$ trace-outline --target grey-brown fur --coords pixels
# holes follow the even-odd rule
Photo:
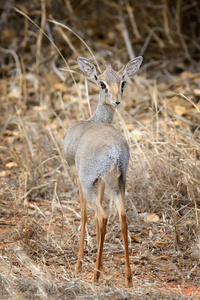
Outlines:
[[[111,125],[99,123],[89,123],[85,121],[73,123],[69,130],[64,142],[64,151],[67,162],[70,166],[75,165],[82,186],[85,191],[88,189],[91,194],[94,184],[99,177],[102,177],[116,165],[118,172],[116,179],[121,175],[124,181],[125,181],[129,158],[129,147],[124,137]],[[90,197],[94,199],[87,199],[93,202],[95,199],[95,194]]]
[[[102,205],[105,183],[108,183],[110,187],[110,195],[114,200],[118,211],[124,240],[125,258],[125,266],[126,286],[130,286],[132,281],[132,274],[129,261],[128,244],[126,216],[123,202],[125,193],[126,175],[129,159],[129,146],[125,139],[111,124],[116,106],[120,104],[122,95],[121,84],[126,78],[130,76],[138,70],[142,61],[141,56],[129,62],[121,72],[114,71],[111,66],[107,66],[105,71],[102,75],[95,66],[88,60],[84,58],[77,58],[81,69],[91,80],[100,85],[99,99],[96,111],[88,120],[75,122],[70,126],[64,141],[64,153],[69,166],[75,165],[77,171],[79,188],[81,211],[81,233],[78,257],[75,269],[77,272],[81,267],[82,261],[84,254],[84,244],[85,226],[87,218],[86,202],[89,202],[95,211],[95,220],[97,232],[97,258],[94,273],[94,281],[98,281],[102,264],[102,257],[103,245],[106,231],[107,217]]]

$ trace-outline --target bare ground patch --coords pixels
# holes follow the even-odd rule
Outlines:
[[[12,9],[12,0],[1,4],[1,33],[0,125],[0,287],[0,299],[200,299],[200,230],[199,226],[200,204],[200,91],[198,17],[199,10],[198,1],[189,3],[179,1],[176,6],[168,2],[159,6],[144,1],[108,2],[94,1],[94,10],[86,1],[81,3],[65,1],[65,6],[57,0],[57,4],[46,1],[20,2],[15,5],[52,37],[75,75],[58,69],[66,66],[56,50],[35,25]],[[74,268],[77,257],[80,231],[80,211],[76,178],[63,159],[62,144],[67,128],[73,121],[89,118],[90,110],[94,111],[97,103],[98,89],[93,83],[87,82],[90,96],[88,101],[86,84],[78,69],[76,59],[78,55],[91,58],[86,46],[71,32],[47,22],[48,18],[58,19],[78,33],[93,51],[101,67],[108,60],[118,69],[129,60],[131,48],[137,53],[144,56],[144,63],[140,73],[133,82],[128,82],[123,97],[123,103],[116,114],[113,125],[127,137],[131,151],[127,180],[126,204],[130,247],[130,259],[133,275],[133,288],[124,289],[124,256],[122,239],[118,218],[108,196],[104,200],[105,209],[110,213],[104,249],[104,270],[101,275],[99,285],[91,282],[96,258],[96,235],[93,217],[93,211],[89,209],[88,231],[85,240],[85,255],[82,271],[75,275]]]

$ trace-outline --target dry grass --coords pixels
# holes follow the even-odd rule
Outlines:
[[[32,19],[54,42],[65,59],[64,63],[57,50],[34,24],[12,9],[13,1],[7,1],[1,5],[1,50],[0,108],[1,114],[0,149],[1,153],[0,164],[0,250],[0,299],[174,299],[197,299],[200,295],[199,285],[200,279],[200,129],[200,73],[197,73],[200,43],[197,32],[199,7],[197,2],[177,1],[176,7],[164,0],[160,6],[144,1],[132,2],[127,0],[117,2],[93,1],[93,6],[87,2],[65,0],[60,6],[46,1],[21,2],[15,5]],[[118,218],[106,197],[105,206],[110,213],[104,251],[105,270],[97,286],[91,282],[96,254],[95,229],[92,210],[90,210],[83,268],[80,274],[73,273],[77,256],[79,239],[80,211],[76,178],[63,159],[62,144],[67,128],[73,121],[87,118],[97,105],[98,89],[93,83],[85,81],[78,71],[76,59],[79,54],[92,59],[88,47],[92,50],[101,68],[104,61],[110,61],[118,69],[136,53],[144,55],[144,64],[135,80],[129,82],[124,93],[124,101],[114,119],[113,125],[124,134],[129,142],[131,153],[127,182],[126,205],[129,227],[131,265],[133,270],[133,289],[124,289],[124,255]],[[47,18],[59,20],[74,30],[69,31],[55,23],[46,23]],[[66,62],[72,71],[63,72],[59,69],[66,67]],[[153,217],[159,217],[158,221],[153,223]],[[185,26],[192,19],[191,26]],[[90,96],[88,101],[87,84]]]

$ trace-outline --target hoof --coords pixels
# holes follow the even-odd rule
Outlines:
[[[78,260],[75,266],[75,272],[77,272],[81,270],[82,264],[81,260]]]
[[[99,282],[99,278],[95,275],[94,275],[92,280],[94,284],[95,283],[98,283]]]
[[[125,281],[125,286],[127,287],[131,287],[132,285],[132,278],[126,278]]]
[[[97,283],[99,280],[100,275],[100,271],[96,270],[94,272],[93,278],[93,282]]]

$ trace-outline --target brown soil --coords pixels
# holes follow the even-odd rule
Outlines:
[[[10,1],[0,3],[1,56],[0,99],[0,291],[0,299],[200,299],[200,127],[200,85],[199,58],[200,41],[199,6],[198,1],[164,1],[158,5],[156,1],[83,1]],[[125,264],[122,239],[119,222],[114,206],[110,207],[109,194],[104,198],[104,206],[109,216],[104,252],[104,267],[98,284],[91,283],[96,257],[96,236],[93,211],[89,208],[88,232],[85,238],[85,256],[81,272],[75,275],[74,268],[77,258],[80,230],[80,210],[76,177],[63,158],[62,142],[68,127],[74,120],[87,119],[96,106],[98,97],[98,87],[87,81],[90,96],[88,101],[84,77],[80,73],[76,60],[78,55],[93,59],[87,47],[92,50],[101,68],[106,61],[112,63],[116,70],[129,61],[134,53],[144,57],[142,68],[134,80],[128,82],[123,97],[123,103],[116,114],[113,125],[124,134],[129,143],[131,154],[127,178],[126,206],[130,245],[130,259],[133,275],[133,286],[125,289]],[[60,53],[40,31],[36,24],[52,38]],[[58,20],[70,27],[71,31],[47,20]],[[62,71],[69,66],[73,73]],[[66,63],[62,59],[61,54],[65,57]],[[22,12],[16,11],[13,5]]]

